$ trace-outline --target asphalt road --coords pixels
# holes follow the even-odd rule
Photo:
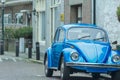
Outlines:
[[[1,62],[0,63],[0,80],[40,80],[40,77],[37,75],[39,75],[41,70],[40,69],[40,64],[37,64],[24,61],[20,60],[19,61],[15,60],[17,61],[11,59],[11,61],[9,58],[8,60],[4,60]]]
[[[0,58],[0,80],[60,80],[60,74],[59,74],[60,72],[58,71],[54,72],[53,77],[48,78],[44,76],[44,66],[42,64],[34,63],[30,61],[26,60],[28,61],[21,59],[14,58],[10,57],[12,58]],[[93,80],[90,74],[78,73],[70,76],[72,77],[68,80]],[[97,80],[111,80],[108,78],[102,77]]]

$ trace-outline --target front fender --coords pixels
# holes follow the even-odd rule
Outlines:
[[[77,50],[70,48],[65,48],[63,51],[64,60],[65,62],[69,62],[71,59],[70,54],[71,56],[71,52],[73,52]]]
[[[117,54],[120,55],[120,52],[118,51],[116,51],[112,50],[108,59],[107,63],[110,64],[116,64],[112,61],[112,57]],[[118,63],[119,65],[120,63],[120,62]]]

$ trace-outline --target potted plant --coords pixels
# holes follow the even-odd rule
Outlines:
[[[120,23],[120,6],[118,6],[117,9],[117,16]]]

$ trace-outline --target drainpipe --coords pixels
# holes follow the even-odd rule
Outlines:
[[[93,0],[93,24],[96,24],[96,0]]]

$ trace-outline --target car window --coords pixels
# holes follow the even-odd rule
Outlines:
[[[60,30],[59,33],[59,38],[58,42],[63,42],[64,40],[64,32],[61,28]]]
[[[63,42],[64,40],[64,30],[60,29],[57,29],[56,33],[55,34],[54,41],[57,42]]]
[[[54,37],[54,42],[57,42],[58,40],[59,29],[57,29]]]
[[[105,32],[103,30],[95,28],[85,28],[81,27],[79,28],[73,28],[69,29],[68,34],[68,39],[71,40],[89,40],[102,41],[106,42],[107,40],[107,38]]]

